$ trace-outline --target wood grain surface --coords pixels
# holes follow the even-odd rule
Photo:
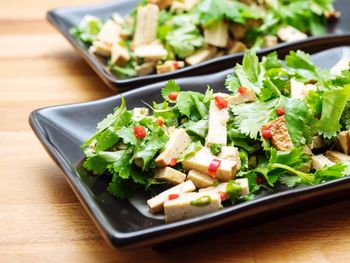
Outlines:
[[[0,173],[0,262],[182,262],[350,262],[350,200],[319,208],[296,215],[288,215],[282,219],[245,229],[240,229],[230,234],[161,252],[151,249],[140,249],[132,251],[123,251],[111,249],[102,238],[65,180],[61,172],[46,153],[30,129],[27,119],[32,110],[52,105],[87,101],[105,97],[113,94],[78,55],[62,36],[45,21],[46,10],[62,6],[85,4],[97,0],[14,0],[8,1],[0,0]]]

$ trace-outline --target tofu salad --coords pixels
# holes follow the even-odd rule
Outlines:
[[[142,0],[131,14],[123,18],[116,13],[108,21],[103,21],[97,17],[88,15],[84,17],[80,24],[70,30],[71,35],[80,41],[90,46],[90,52],[108,58],[108,69],[119,78],[127,78],[155,73],[160,74],[170,72],[184,67],[198,64],[207,60],[224,55],[238,53],[250,48],[255,49],[266,47],[271,47],[281,42],[288,42],[306,39],[308,35],[318,36],[325,33],[327,22],[338,18],[340,13],[334,11],[332,4],[335,0],[306,0],[227,0],[223,1],[211,0]]]
[[[181,220],[217,211],[228,205],[232,205],[252,199],[263,190],[274,191],[279,187],[291,188],[301,184],[306,185],[313,185],[350,175],[350,79],[349,60],[342,60],[331,70],[320,69],[313,64],[309,55],[301,51],[292,51],[286,57],[284,63],[273,53],[259,60],[254,52],[250,51],[245,54],[242,64],[235,65],[233,73],[227,76],[225,85],[227,89],[227,93],[217,93],[210,86],[205,93],[181,90],[175,81],[170,80],[160,92],[164,100],[141,108],[127,109],[125,100],[110,114],[98,124],[96,133],[83,144],[86,156],[83,167],[95,176],[104,175],[109,182],[107,191],[118,198],[127,198],[140,188],[154,194],[147,202],[151,214],[164,212],[166,223]],[[164,192],[152,191],[160,187],[166,188]]]

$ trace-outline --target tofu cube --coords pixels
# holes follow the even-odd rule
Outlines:
[[[119,45],[118,43],[114,43],[112,47],[111,54],[111,63],[116,65],[121,66],[125,65],[130,59],[130,55],[128,49]]]
[[[232,96],[230,96],[229,101],[228,99],[230,105],[237,105],[250,102],[254,102],[257,100],[256,95],[256,93],[251,89],[247,89],[247,91],[243,93],[240,93],[236,95]]]
[[[330,166],[334,164],[335,163],[331,161],[323,155],[321,153],[320,155],[316,155],[311,157],[312,163],[312,168],[316,170],[322,168],[326,166]]]
[[[197,189],[196,188],[192,181],[186,181],[183,183],[175,186],[163,192],[152,198],[147,201],[147,204],[151,213],[154,214],[163,211],[163,206],[164,202],[168,199],[169,195],[174,194],[180,194],[178,195],[185,193],[192,192]]]
[[[147,62],[140,65],[139,65],[135,67],[137,75],[140,76],[142,76],[150,74],[154,72],[155,67],[155,63],[153,62]]]
[[[339,162],[346,161],[350,161],[350,156],[340,152],[334,151],[327,151],[326,153],[326,157],[332,161],[336,163]]]
[[[229,118],[229,115],[228,108],[219,109],[216,104],[214,99],[212,100],[210,104],[209,114],[208,127],[208,133],[206,139],[206,146],[210,146],[212,144],[217,144],[226,145],[227,143],[227,122]]]
[[[136,117],[141,117],[148,116],[149,114],[149,109],[145,107],[137,107],[133,109],[133,116]]]
[[[184,129],[180,128],[171,134],[169,141],[167,142],[165,146],[165,150],[156,158],[156,161],[157,165],[161,167],[169,165],[170,161],[174,158],[176,158],[185,151],[187,147],[191,144],[192,140],[191,139]]]
[[[192,193],[183,193],[178,198],[171,200],[166,200],[164,204],[165,221],[168,223],[191,218],[207,214],[221,210],[221,199],[219,194],[214,193],[210,194]]]
[[[267,48],[270,47],[272,47],[278,44],[278,38],[276,36],[270,35],[265,36],[263,38],[264,42],[263,46]]]
[[[165,61],[165,63],[157,66],[157,74],[160,74],[174,71],[185,66],[185,63],[182,61]]]
[[[281,27],[277,32],[277,35],[282,41],[287,42],[291,42],[296,41],[303,40],[307,38],[307,36],[306,34],[291,26]]]
[[[106,57],[110,57],[111,56],[112,46],[100,41],[94,41],[93,45],[89,48],[89,52],[91,53],[95,53],[102,56]]]
[[[282,151],[287,151],[294,147],[292,142],[286,125],[285,118],[286,117],[282,116],[264,125],[262,129],[267,128],[269,128],[272,134],[271,143],[277,150]]]
[[[147,45],[156,40],[157,38],[158,19],[159,15],[159,6],[152,4],[147,4],[147,5],[139,7],[137,11],[137,17],[136,24],[135,33],[133,41],[133,45],[136,47],[140,46]]]
[[[247,49],[247,46],[242,42],[238,41],[234,41],[232,44],[231,48],[229,49],[228,54],[233,54],[243,52]]]
[[[168,54],[166,49],[161,45],[157,44],[151,44],[153,45],[148,45],[136,47],[134,50],[134,53],[137,58],[143,58],[145,62],[149,62],[153,61],[162,60],[166,59],[167,55]]]
[[[340,149],[345,154],[349,155],[350,153],[350,130],[346,131],[343,131],[339,133],[338,138],[337,145],[338,149]]]
[[[217,193],[221,195],[222,202],[228,199],[227,188],[228,183],[222,183],[218,185],[200,189],[199,190],[200,193]],[[249,194],[249,183],[247,178],[243,178],[241,179],[236,179],[235,181],[240,184],[240,185],[242,189],[241,195],[245,195]]]
[[[311,149],[321,149],[327,146],[324,142],[321,136],[317,135],[318,136],[313,136],[311,145]]]
[[[204,173],[203,173],[193,169],[189,171],[187,176],[187,180],[191,180],[197,188],[205,188],[213,185],[216,181],[214,178]]]
[[[195,65],[210,59],[215,57],[215,56],[217,52],[217,48],[213,47],[207,47],[198,50],[192,55],[190,56],[185,59],[186,63],[190,65]]]
[[[209,27],[204,28],[204,40],[207,44],[218,47],[223,48],[227,46],[229,37],[228,26],[227,22],[221,21],[220,21],[212,23]]]
[[[166,181],[171,184],[176,185],[180,184],[184,182],[186,178],[186,174],[185,174],[170,167],[166,167],[164,168],[158,168],[155,173],[154,178],[158,180],[162,180]]]
[[[106,44],[107,45],[112,46],[114,42],[115,43],[119,42],[120,38],[121,26],[112,20],[111,19],[107,21],[106,22],[103,26],[97,37],[97,40],[102,42]]]
[[[237,162],[237,170],[239,170],[241,165],[241,161],[239,156],[239,152],[237,148],[232,146],[223,146],[221,149],[221,151],[218,156],[219,158],[228,160],[232,160],[236,162]]]
[[[215,158],[221,161],[219,168],[217,170],[216,177],[217,181],[226,182],[234,178],[239,167],[239,163],[235,160],[227,159],[223,159],[217,156],[215,156],[211,153],[210,149],[206,147],[202,147],[202,149],[198,151],[195,155],[182,162],[184,169],[189,170],[193,169],[209,175],[208,169],[211,163]]]
[[[317,89],[317,87],[316,86],[312,84],[308,84],[306,85],[302,82],[300,82],[294,79],[291,79],[290,85],[291,87],[291,98],[297,99],[301,99],[302,100],[307,96],[308,92],[312,90],[316,91]]]

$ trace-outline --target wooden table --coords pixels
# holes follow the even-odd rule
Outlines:
[[[350,262],[350,200],[257,226],[211,240],[164,252],[160,252],[150,249],[140,249],[133,251],[122,251],[111,249],[102,238],[63,177],[62,173],[48,156],[30,129],[27,119],[30,112],[40,107],[67,103],[87,101],[105,97],[113,94],[69,45],[45,20],[45,11],[51,8],[68,5],[77,5],[97,0],[61,0],[57,1],[43,0],[28,1],[16,0],[0,1],[0,181],[0,262],[170,262],[278,262]]]

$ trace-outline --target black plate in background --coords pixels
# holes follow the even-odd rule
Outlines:
[[[131,12],[140,0],[120,0],[103,4],[57,9],[47,12],[47,18],[63,35],[73,46],[109,87],[115,90],[136,88],[138,86],[154,83],[164,80],[187,76],[191,76],[210,73],[229,68],[236,62],[240,61],[242,57],[242,53],[228,55],[213,59],[207,61],[194,66],[189,66],[176,71],[159,75],[154,74],[145,76],[135,77],[128,79],[119,79],[114,75],[109,72],[106,68],[106,60],[98,56],[89,53],[87,47],[78,42],[76,39],[69,34],[69,29],[73,26],[77,25],[85,15],[90,14],[101,18],[105,20],[111,17],[112,14],[116,12],[124,16]],[[311,54],[332,46],[331,42],[324,42],[322,37],[310,37],[309,40],[291,43],[283,43],[271,48],[262,49],[258,54],[265,54],[273,50],[277,50],[282,55],[291,50],[291,45],[295,48],[303,49]],[[342,12],[341,19],[336,23],[331,24],[328,28],[328,34],[333,34],[337,35],[341,34],[350,33],[350,9],[349,0],[337,0],[335,4],[335,9]]]
[[[218,212],[188,220],[167,224],[147,212],[146,195],[139,195],[133,198],[132,202],[124,201],[112,197],[104,191],[105,184],[104,180],[84,180],[78,176],[75,170],[75,165],[85,156],[79,146],[93,134],[97,123],[121,103],[121,95],[105,99],[84,103],[52,107],[34,111],[30,116],[30,123],[35,133],[49,154],[63,171],[67,180],[106,240],[115,246],[126,247],[132,247],[158,244],[163,242],[221,227],[227,223],[236,224],[242,221],[251,220],[259,222],[261,214],[268,213],[281,209],[289,209],[294,205],[300,206],[311,200],[320,202],[324,198],[329,198],[329,194],[334,194],[331,199],[335,198],[341,191],[350,189],[350,177],[345,178],[310,187],[300,187],[289,190],[285,190],[271,194],[258,196],[255,200],[228,207]],[[224,81],[226,76],[232,70],[227,70],[213,74],[176,80],[185,90],[194,90],[204,92],[208,83],[217,91],[224,91]],[[124,93],[128,108],[144,106],[141,100],[151,104],[153,100],[161,100],[160,89],[164,86],[164,82],[147,86]],[[348,37],[348,46],[325,51],[312,56],[313,61],[322,68],[329,68],[336,64],[342,57],[350,58],[350,37]]]

